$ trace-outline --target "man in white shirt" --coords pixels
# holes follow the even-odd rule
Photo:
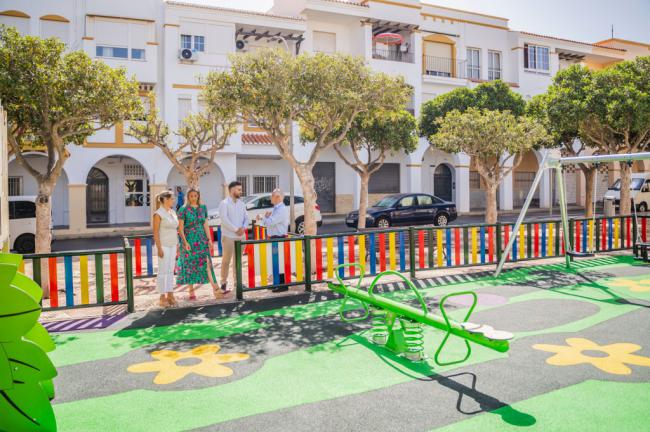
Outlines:
[[[264,218],[260,215],[257,216],[257,222],[261,225],[267,228],[268,237],[272,239],[277,238],[286,238],[289,226],[289,211],[284,202],[284,193],[279,189],[274,189],[271,195],[271,202],[273,205],[273,209],[265,213]],[[288,287],[277,287],[271,290],[274,292],[288,291]],[[283,272],[279,275],[280,283],[284,283],[285,281]]]
[[[242,191],[241,182],[233,181],[228,186],[229,196],[222,201],[219,206],[219,214],[221,221],[221,237],[223,254],[221,264],[221,290],[226,293],[232,290],[228,288],[228,274],[232,261],[233,269],[233,273],[236,277],[233,258],[234,252],[234,245],[236,240],[242,240],[245,232],[248,228],[249,220],[245,204],[241,199]]]

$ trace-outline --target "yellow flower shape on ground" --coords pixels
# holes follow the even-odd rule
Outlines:
[[[567,346],[544,344],[536,344],[532,347],[538,350],[555,353],[555,355],[547,359],[545,363],[557,366],[569,366],[588,363],[604,372],[619,375],[629,375],[632,371],[626,364],[650,367],[650,357],[631,354],[641,349],[639,345],[628,343],[617,343],[601,346],[587,339],[581,338],[566,338]]]
[[[233,370],[222,364],[249,359],[250,355],[241,353],[219,354],[220,346],[215,344],[206,344],[194,348],[188,351],[163,350],[151,352],[151,356],[157,360],[133,365],[126,370],[133,373],[141,373],[158,372],[154,379],[154,383],[159,385],[170,384],[180,380],[192,373],[207,377],[216,378],[227,377],[233,375]]]
[[[627,288],[634,292],[650,292],[650,279],[635,280],[627,279],[617,279],[609,284],[614,287],[618,287]]]

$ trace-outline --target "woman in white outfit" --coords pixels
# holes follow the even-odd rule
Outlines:
[[[164,191],[157,195],[156,202],[159,207],[153,217],[153,234],[158,256],[158,263],[157,284],[160,295],[160,306],[165,307],[175,306],[176,302],[173,291],[174,285],[174,272],[177,254],[178,238],[178,228],[179,224],[177,216],[174,210],[174,198],[171,191]]]

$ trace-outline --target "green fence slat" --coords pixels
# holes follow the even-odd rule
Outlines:
[[[95,271],[96,293],[96,300],[97,304],[104,304],[104,291],[103,268],[103,258],[102,254],[94,254],[95,262]]]
[[[595,235],[595,240],[594,238],[595,245],[595,249],[597,252],[600,251],[601,235],[601,225],[602,221],[603,220],[597,219],[594,225]]]
[[[526,241],[527,247],[527,251],[526,253],[528,258],[529,258],[533,257],[532,242],[532,225],[531,223],[527,223],[526,230],[526,234],[527,238]]]
[[[557,256],[561,256],[561,249],[560,242],[562,235],[562,233],[560,229],[560,222],[556,222],[554,223],[555,227],[555,240],[554,238],[555,245],[554,249],[556,257]]]
[[[432,228],[427,229],[428,241],[428,267],[433,268],[434,264],[434,257],[435,241],[433,232],[434,232]]]
[[[623,249],[625,248],[626,228],[626,222],[624,217],[620,217],[619,219],[620,221],[619,225],[620,233],[620,248]]]
[[[39,258],[35,258],[32,260],[33,268],[33,279],[40,287],[41,285],[41,278],[42,280],[41,271],[41,259]]]

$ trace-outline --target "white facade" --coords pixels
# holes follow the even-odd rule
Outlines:
[[[268,13],[233,10],[183,2],[155,0],[124,1],[80,0],[42,1],[0,0],[0,23],[14,26],[24,33],[61,38],[71,50],[81,49],[113,66],[122,66],[141,83],[142,93],[154,89],[162,116],[173,130],[187,113],[200,110],[200,77],[212,70],[227,67],[229,54],[282,45],[294,52],[342,52],[363,57],[375,70],[402,75],[415,91],[410,107],[418,117],[421,104],[444,92],[500,78],[527,99],[546,90],[557,70],[578,61],[597,69],[637,55],[650,53],[648,45],[616,39],[590,44],[510,30],[507,19],[425,4],[412,0],[351,2],[340,0],[278,0]],[[148,197],[165,188],[184,184],[183,179],[159,150],[141,144],[125,134],[129,122],[97,133],[83,146],[70,146],[71,155],[53,198],[54,223],[60,236],[104,232],[131,225],[148,224],[151,210]],[[433,192],[454,199],[460,212],[480,209],[485,200],[480,182],[468,156],[431,150],[423,138],[413,154],[388,157],[386,173],[393,181],[372,185],[371,197],[394,191]],[[288,166],[261,131],[246,123],[217,156],[213,169],[201,179],[202,196],[208,207],[214,207],[223,196],[224,184],[237,178],[245,182],[249,194],[277,187],[287,189],[293,180],[298,194],[301,188]],[[318,197],[323,211],[346,212],[358,206],[359,180],[355,173],[339,160],[334,151],[326,151],[317,168],[325,191]],[[501,209],[513,209],[543,154],[535,153],[500,185],[499,204]],[[15,193],[35,194],[35,182],[11,157],[9,172]],[[374,34],[399,31],[405,42],[397,49],[374,42]],[[539,206],[549,206],[551,183],[547,178],[539,193]],[[181,48],[191,48],[194,58],[189,61],[179,59]],[[306,150],[296,139],[295,148],[298,159],[306,157]],[[574,201],[580,202],[580,175],[572,174],[577,185]]]

